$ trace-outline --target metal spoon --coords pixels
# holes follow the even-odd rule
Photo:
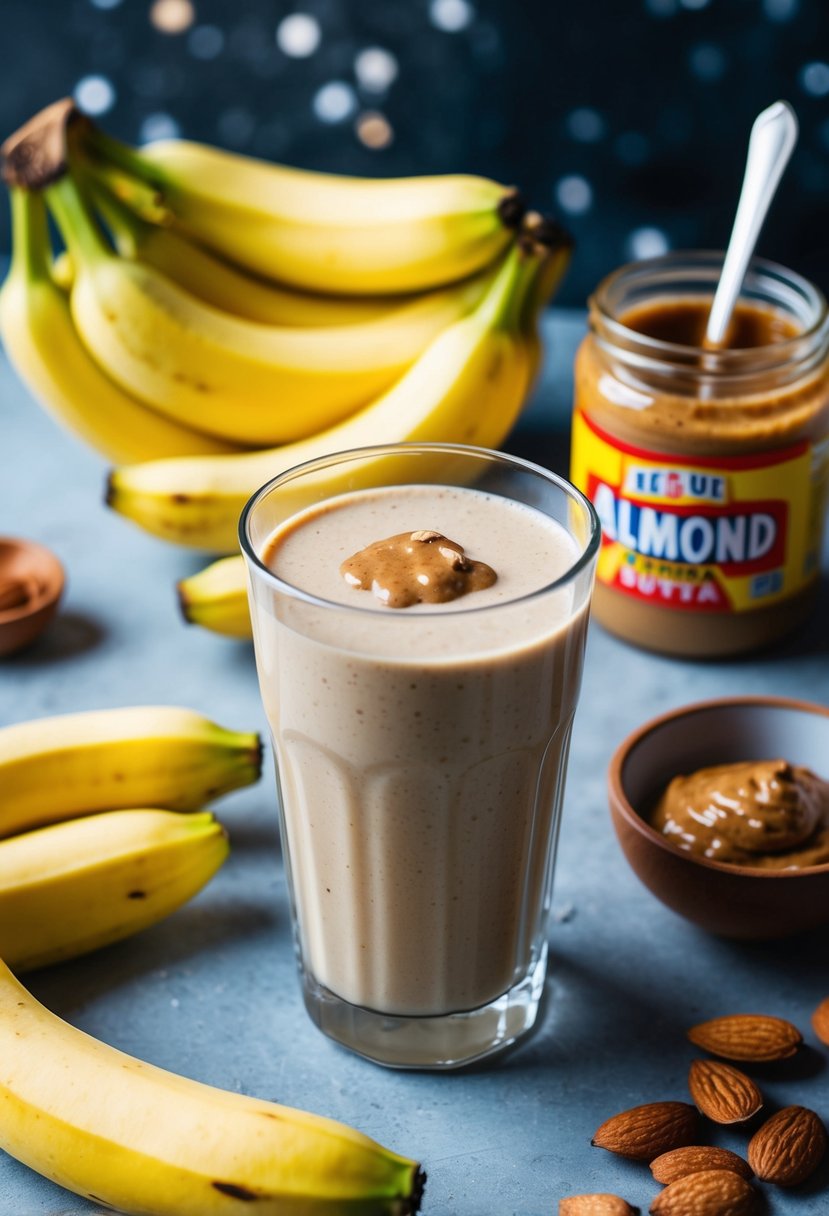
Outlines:
[[[751,130],[744,179],[730,239],[708,320],[703,344],[708,350],[722,347],[757,239],[781,177],[797,141],[798,125],[793,108],[786,101],[777,101],[757,117]]]

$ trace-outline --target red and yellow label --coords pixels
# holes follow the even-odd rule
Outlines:
[[[726,457],[685,457],[655,453],[617,441],[578,408],[574,414],[571,479],[592,501],[602,525],[602,543],[597,570],[597,580],[639,600],[683,611],[733,613],[770,606],[800,591],[817,577],[822,533],[828,441],[815,445],[804,441],[783,449]]]

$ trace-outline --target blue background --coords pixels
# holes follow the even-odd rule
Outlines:
[[[829,287],[829,4],[817,0],[539,0],[214,0],[3,0],[4,66],[0,81],[0,126],[6,135],[44,104],[70,92],[111,131],[134,142],[175,133],[302,166],[371,175],[470,170],[521,186],[534,206],[557,214],[578,238],[578,252],[559,299],[579,305],[601,276],[624,260],[680,247],[723,247],[743,172],[745,143],[754,115],[781,95],[793,102],[802,124],[801,138],[759,250]],[[0,219],[0,257],[8,245],[8,218]]]

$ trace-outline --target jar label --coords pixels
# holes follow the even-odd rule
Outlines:
[[[635,447],[615,439],[578,408],[573,419],[571,479],[592,501],[603,528],[596,578],[602,583],[639,600],[682,611],[734,613],[772,605],[804,589],[818,574],[829,451],[829,441],[813,444],[803,441],[783,449],[720,457],[666,455]]]

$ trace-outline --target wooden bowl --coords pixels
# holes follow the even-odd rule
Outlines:
[[[56,612],[65,584],[63,567],[52,551],[34,542],[0,536],[0,657],[8,655],[29,645],[43,632]]]
[[[627,861],[645,886],[670,909],[714,934],[741,939],[767,939],[784,937],[829,922],[829,864],[788,871],[765,870],[713,861],[680,851],[644,819],[669,781],[676,775],[719,764],[780,758],[809,768],[829,780],[829,708],[813,703],[772,697],[740,697],[693,704],[647,722],[620,744],[611,761],[608,778],[612,821]]]

